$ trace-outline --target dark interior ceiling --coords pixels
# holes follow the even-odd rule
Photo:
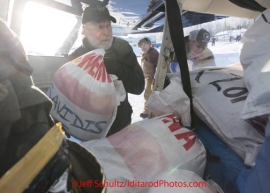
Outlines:
[[[138,30],[138,28],[142,28],[149,29],[155,25],[158,21],[164,20],[165,14],[165,7],[163,1],[156,3],[149,12],[145,11],[146,6],[141,8],[142,13],[137,13],[143,15],[136,23],[133,27],[133,30]],[[100,4],[107,5],[109,2],[109,0],[105,0],[101,1],[97,0],[56,0],[54,1],[42,0],[41,3],[45,3],[63,10],[80,16],[82,12],[81,3],[86,5],[95,4]],[[183,27],[186,27],[212,21],[219,19],[225,18],[225,16],[219,16],[211,14],[206,14],[187,11],[183,10],[182,20],[183,24]],[[132,6],[128,6],[128,4],[134,4],[134,2],[131,3],[127,0],[124,6],[125,6],[127,10],[136,12],[139,9],[132,8]],[[163,29],[163,22],[159,22],[161,24],[150,31],[157,32],[161,32]],[[111,4],[117,8],[123,5],[117,1],[117,4]],[[149,3],[144,1],[145,5]],[[136,0],[138,4],[140,0]],[[115,2],[113,0],[110,1],[113,3]],[[35,0],[33,1],[39,1]]]
[[[194,12],[182,10],[182,23],[184,28],[187,27],[204,23],[209,22],[220,19],[226,18],[228,16],[220,16],[212,14],[207,14]],[[137,22],[133,28],[133,30],[136,30],[141,27],[151,27],[155,24],[153,23],[156,22],[164,18],[165,16],[165,7],[163,1],[161,2],[155,6],[152,11],[144,15],[139,22]],[[163,31],[163,24],[159,26],[154,28],[148,31],[146,32],[148,33],[161,32]],[[161,13],[164,13],[159,17],[153,21],[150,19]],[[136,33],[143,33],[141,32],[133,32]]]
[[[82,11],[81,4],[82,3],[86,5],[95,4],[101,4],[106,5],[110,3],[110,6],[114,6],[112,8],[121,10],[121,6],[130,12],[134,12],[141,16],[139,20],[135,24],[132,28],[134,30],[138,30],[138,28],[151,29],[150,32],[161,32],[163,29],[163,22],[159,22],[164,20],[165,14],[165,6],[162,0],[156,3],[149,12],[146,12],[146,8],[150,1],[135,0],[137,1],[127,0],[69,0],[57,0],[53,1],[49,0],[41,0],[40,2],[46,3],[48,5],[50,1],[52,5],[76,15],[81,15]],[[204,23],[224,18],[227,16],[220,16],[212,14],[207,14],[188,11],[183,10],[182,18],[183,28]],[[258,10],[263,11],[261,10],[266,9],[253,0],[228,0],[239,6],[252,10]],[[153,26],[157,26],[152,29]],[[136,13],[139,11],[141,13]],[[33,0],[38,1],[40,0]],[[140,9],[137,8],[140,7]]]

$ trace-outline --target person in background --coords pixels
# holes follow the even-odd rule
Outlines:
[[[241,41],[241,34],[239,34],[238,36],[237,34],[236,41],[239,42]]]
[[[198,30],[194,30],[189,33],[189,34],[190,35],[185,37],[185,42],[186,54],[190,71],[193,70],[199,69],[203,67],[210,66],[215,66],[215,63],[214,56],[211,50],[207,48],[207,46],[210,40],[210,36],[209,32],[202,28],[202,29]],[[178,58],[174,57],[173,61],[170,65],[170,68],[171,72],[175,73],[176,72],[180,72],[180,70],[177,59]]]
[[[116,19],[111,16],[107,8],[102,5],[94,5],[86,8],[85,9],[82,15],[82,45],[78,48],[72,53],[68,57],[69,61],[74,59],[90,51],[95,49],[102,48],[105,50],[104,61],[107,73],[116,75],[118,79],[122,81],[124,86],[127,93],[135,94],[140,95],[143,91],[145,82],[144,81],[144,77],[142,69],[139,64],[136,56],[132,48],[128,42],[124,40],[117,38],[113,37],[112,30],[111,22],[116,23]],[[118,106],[117,113],[115,120],[112,125],[107,135],[107,137],[117,132],[125,127],[131,123],[132,108],[128,100],[128,94],[126,94],[125,100]]]
[[[145,80],[144,98],[145,100],[144,106],[144,110],[140,115],[140,117],[145,118],[147,118],[149,115],[149,111],[145,106],[148,99],[152,91],[151,85],[153,84],[156,70],[157,64],[158,62],[159,52],[151,46],[151,41],[147,38],[142,38],[138,43],[138,47],[140,47],[143,52],[144,52],[142,56],[141,63]]]
[[[215,43],[216,39],[213,35],[212,40],[212,46],[215,46]]]

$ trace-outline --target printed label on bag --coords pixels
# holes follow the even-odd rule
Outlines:
[[[69,108],[67,104],[63,104],[59,99],[59,95],[51,96],[51,89],[54,89],[54,86],[52,86],[49,91],[49,96],[53,102],[53,106],[51,110],[54,117],[56,116],[56,118],[63,122],[67,129],[71,126],[88,132],[93,133],[100,133],[102,132],[104,127],[107,123],[106,121],[96,121],[87,119],[83,119],[76,114],[72,109],[73,108]]]
[[[89,75],[93,77],[97,80],[104,82],[107,82],[107,79],[109,83],[112,82],[112,81],[111,77],[107,74],[102,55],[96,55],[96,53],[92,53],[90,54],[85,55],[87,56],[82,56],[74,60],[74,63],[79,67],[86,71]]]
[[[184,139],[186,142],[183,146],[187,152],[195,143],[196,137],[194,133],[195,132],[189,131],[186,132],[180,133],[181,134],[176,134],[174,135],[178,141],[179,140]],[[185,128],[186,130],[186,128],[182,126],[178,123],[179,121],[177,117],[173,114],[171,114],[164,117],[161,117],[163,123],[165,124],[169,122],[171,123],[168,128],[169,128],[171,132],[174,132],[180,129]]]

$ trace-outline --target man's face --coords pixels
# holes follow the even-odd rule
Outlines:
[[[92,22],[88,22],[83,26],[84,32],[84,34],[88,40],[91,45],[95,48],[102,48],[106,50],[110,48],[112,44],[113,39],[112,32],[111,21],[109,20],[105,20],[103,21],[98,23]]]
[[[189,40],[189,45],[191,57],[192,56],[196,55],[202,52],[205,48],[206,47],[202,47],[198,42],[193,40]]]
[[[145,53],[147,53],[150,48],[150,44],[149,43],[145,43],[145,42],[140,45],[141,50]]]

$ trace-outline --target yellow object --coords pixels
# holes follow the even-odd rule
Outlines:
[[[57,123],[54,127],[49,130],[45,135],[28,153],[9,170],[5,174],[0,180],[0,188],[1,192],[6,192],[19,193],[24,191],[30,184],[33,180],[40,172],[44,167],[51,159],[55,154],[58,150],[63,140],[64,136],[61,123]]]

